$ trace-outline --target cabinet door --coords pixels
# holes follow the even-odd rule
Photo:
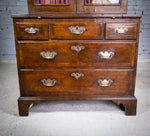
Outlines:
[[[39,14],[37,15],[42,14],[57,13],[69,13],[76,12],[76,0],[28,0],[29,13],[32,14]]]
[[[85,13],[127,13],[127,6],[128,0],[79,0],[79,5],[78,12]]]

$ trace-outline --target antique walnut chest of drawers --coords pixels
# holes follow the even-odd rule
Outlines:
[[[18,102],[20,116],[27,116],[28,114],[30,105],[45,100],[111,100],[119,105],[122,104],[125,109],[126,115],[136,115],[136,110],[137,100],[134,95],[136,74],[137,59],[139,38],[140,16],[123,14],[127,12],[127,0],[116,0],[116,3],[104,1],[103,0],[103,5],[100,0],[96,2],[88,0],[53,1],[51,0],[40,3],[41,1],[28,0],[29,11],[29,15],[17,15],[13,16],[15,36],[17,58],[20,89],[20,95]]]

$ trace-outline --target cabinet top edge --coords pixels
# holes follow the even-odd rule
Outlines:
[[[53,18],[141,18],[141,15],[131,14],[51,14],[39,15],[41,14],[37,15],[28,14],[25,14],[21,15],[12,15],[11,17],[15,19],[30,19],[30,18],[35,19],[44,18],[42,19],[46,18],[44,19]]]

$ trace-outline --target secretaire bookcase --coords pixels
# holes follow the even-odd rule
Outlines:
[[[140,23],[140,16],[136,15],[127,15],[127,0],[28,0],[28,6],[29,14],[25,15],[13,15],[16,49],[18,70],[20,89],[20,96],[18,100],[19,112],[20,116],[27,116],[29,112],[29,108],[31,104],[36,104],[41,101],[48,100],[110,100],[119,105],[122,104],[125,109],[126,115],[136,115],[137,100],[134,94],[135,89],[136,73]]]

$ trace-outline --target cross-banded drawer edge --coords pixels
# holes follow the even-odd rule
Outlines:
[[[49,27],[48,23],[38,23],[32,22],[34,23],[30,22],[16,22],[16,35],[18,40],[48,40],[49,38]]]

